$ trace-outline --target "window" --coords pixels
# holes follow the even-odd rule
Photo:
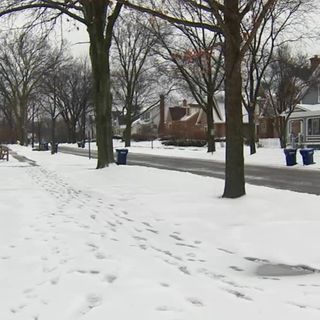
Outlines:
[[[267,130],[266,131],[267,127],[266,129],[266,123],[263,121],[261,121],[260,126],[260,132],[263,134],[265,134]]]
[[[297,136],[302,133],[303,121],[301,120],[292,120],[291,122],[290,120],[289,132],[295,136]]]
[[[313,136],[320,135],[320,118],[314,118],[312,119],[308,119],[308,135],[309,135]]]
[[[141,119],[145,121],[149,121],[150,119],[150,112],[146,112],[141,115]]]

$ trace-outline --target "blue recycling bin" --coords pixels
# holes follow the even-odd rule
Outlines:
[[[128,149],[116,149],[117,155],[117,159],[116,163],[119,165],[126,165],[127,159]]]
[[[314,154],[314,149],[310,148],[303,148],[305,149],[301,149],[300,152],[301,155],[303,160],[303,165],[307,165],[314,164],[313,156]]]
[[[298,150],[291,148],[286,148],[288,149],[284,149],[284,151],[286,158],[286,165],[288,166],[292,166],[297,164],[296,159],[296,151]]]
[[[55,144],[51,143],[51,152],[54,153],[58,153],[58,143],[53,143]]]

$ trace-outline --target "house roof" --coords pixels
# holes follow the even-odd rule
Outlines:
[[[289,118],[300,118],[316,116],[320,116],[320,104],[313,104],[315,105],[307,104],[298,104],[295,109],[295,111],[291,114]]]
[[[187,121],[196,114],[197,115],[197,119],[196,123],[198,124],[204,121],[204,111],[199,104],[193,103],[187,103],[187,107],[195,108],[199,108],[199,111],[195,112],[190,115],[186,115],[186,106],[179,106],[169,107],[168,110],[167,121],[176,121],[180,120],[183,121]],[[213,109],[214,123],[225,123],[225,91],[219,91],[214,96],[216,108],[218,110]],[[243,123],[248,123],[248,115],[246,110],[244,106],[242,107],[243,119]]]
[[[320,104],[298,104],[295,109],[297,110],[295,111],[312,111],[310,112],[316,111],[320,111]]]
[[[223,123],[226,121],[225,116],[225,93],[224,91],[220,91],[214,96],[216,103],[217,108],[219,112],[219,115],[217,114],[215,110],[214,111],[214,119],[215,123]],[[244,106],[242,106],[243,121],[244,123],[248,123],[248,114]]]
[[[194,118],[196,123],[197,120],[199,115],[199,113],[200,113],[202,109],[198,111],[189,115],[186,115],[181,118],[180,121],[188,121]]]
[[[310,89],[312,85],[313,83],[314,85],[314,80],[319,79],[320,75],[320,64],[318,64],[314,69],[310,77],[309,78],[309,82],[311,82],[311,86],[306,86],[302,89],[301,94],[301,99],[303,99]],[[314,57],[318,58],[317,56]]]
[[[186,115],[186,108],[177,106],[173,107],[169,107],[168,111],[170,115],[171,120],[173,121],[182,120],[180,119]]]

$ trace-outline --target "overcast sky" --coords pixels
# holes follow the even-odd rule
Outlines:
[[[71,51],[74,56],[79,56],[81,57],[89,55],[89,46],[88,42],[89,40],[87,32],[84,25],[80,23],[76,23],[76,24],[72,21],[68,21],[65,16],[62,20],[63,29],[58,22],[54,32],[51,37],[52,41],[58,44],[61,40],[61,36],[69,42]],[[320,55],[320,36],[318,39],[304,40],[294,44],[293,49],[303,53],[310,57],[314,55]],[[10,22],[3,23],[3,18],[0,24],[0,30],[3,31],[10,29],[13,26],[21,26],[24,21],[25,23],[25,17],[22,13],[18,19],[16,15],[13,20]],[[308,25],[312,24],[317,25],[318,14],[313,20],[313,22],[308,21],[304,21],[304,25],[300,25],[302,31],[306,29],[305,36],[309,30],[318,30],[318,28],[311,28]]]

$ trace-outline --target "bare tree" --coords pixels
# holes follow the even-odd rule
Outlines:
[[[273,54],[277,48],[285,43],[299,40],[302,34],[297,32],[297,28],[303,23],[306,18],[306,12],[311,9],[310,2],[302,1],[280,1],[274,7],[263,19],[262,23],[255,36],[244,59],[243,86],[243,103],[248,113],[249,123],[249,136],[250,154],[256,153],[256,116],[259,96],[262,90],[261,86],[265,72],[272,60]],[[261,6],[261,2],[256,2],[252,6]]]
[[[33,97],[39,88],[40,84],[43,79],[46,72],[55,66],[55,60],[48,61],[48,55],[50,48],[45,38],[23,33],[8,34],[1,39],[0,52],[0,94],[3,96],[8,108],[12,110],[17,132],[17,139],[24,145],[28,144],[27,133],[27,129],[29,109]]]
[[[224,78],[222,44],[221,34],[209,33],[205,28],[193,28],[186,26],[177,25],[174,27],[156,23],[153,23],[154,29],[159,39],[159,45],[158,54],[166,61],[170,63],[168,69],[173,79],[181,83],[182,90],[191,94],[192,96],[205,112],[207,117],[207,132],[208,152],[215,152],[214,116],[214,110],[220,119],[222,118],[214,99],[214,95],[217,91],[222,89],[222,85]],[[190,13],[190,16],[194,16],[200,20],[202,12],[199,9],[194,12]]]
[[[276,129],[279,135],[281,147],[285,149],[287,138],[287,126],[289,118],[296,106],[300,102],[306,88],[317,80],[311,76],[311,71],[308,67],[306,57],[301,55],[293,56],[288,47],[286,46],[281,46],[278,50],[265,75],[264,80],[264,85],[267,99],[273,110],[276,120]]]
[[[142,106],[145,102],[146,97],[155,97],[156,90],[155,86],[157,77],[155,68],[152,62],[153,48],[157,40],[148,27],[149,22],[143,15],[133,11],[126,11],[118,20],[113,35],[115,46],[113,60],[119,63],[114,64],[113,81],[114,100],[121,109],[121,113],[124,114],[126,127],[124,132],[125,146],[130,146],[131,136],[131,127],[133,119],[139,114]]]
[[[62,14],[66,15],[70,18],[85,25],[90,39],[90,56],[92,68],[93,82],[93,97],[96,119],[96,125],[98,152],[97,168],[104,168],[110,163],[114,162],[112,138],[112,118],[111,116],[112,104],[110,78],[110,61],[109,59],[113,28],[121,10],[123,3],[117,1],[105,0],[73,0],[69,1],[51,0],[3,0],[0,5],[0,17],[2,16],[24,11],[32,11],[34,14],[34,19],[45,21],[53,21]]]
[[[68,141],[74,143],[78,140],[85,140],[86,122],[88,113],[92,111],[92,88],[91,73],[85,61],[78,60],[69,58],[67,62],[61,65],[51,76],[50,82],[46,84],[46,99],[51,101],[48,111],[57,116],[60,115],[63,119],[68,130]]]
[[[236,0],[232,1],[228,0],[224,0],[224,2],[213,0],[191,0],[186,1],[170,0],[158,2],[156,1],[150,1],[143,6],[139,1],[123,1],[126,5],[159,18],[164,19],[172,23],[194,27],[202,27],[206,29],[223,35],[224,41],[225,78],[226,130],[226,172],[225,187],[223,197],[230,198],[235,198],[243,196],[245,192],[243,145],[242,99],[242,89],[241,66],[245,54],[264,18],[270,10],[273,10],[277,0]],[[196,8],[202,10],[204,14],[202,20],[193,21],[188,14],[187,9],[191,10]],[[253,4],[260,1],[262,4],[257,10],[253,10]],[[246,25],[245,29],[242,27]]]
[[[50,141],[52,146],[51,151],[52,154],[56,152],[56,124],[57,120],[61,114],[61,111],[58,106],[58,80],[63,66],[68,64],[69,57],[65,54],[67,50],[65,46],[62,43],[61,47],[54,50],[48,55],[48,61],[53,67],[45,71],[45,76],[43,79],[39,88],[38,96],[37,101],[39,105],[42,109],[44,113],[49,116],[51,124],[51,134]],[[32,118],[34,120],[34,114]]]

